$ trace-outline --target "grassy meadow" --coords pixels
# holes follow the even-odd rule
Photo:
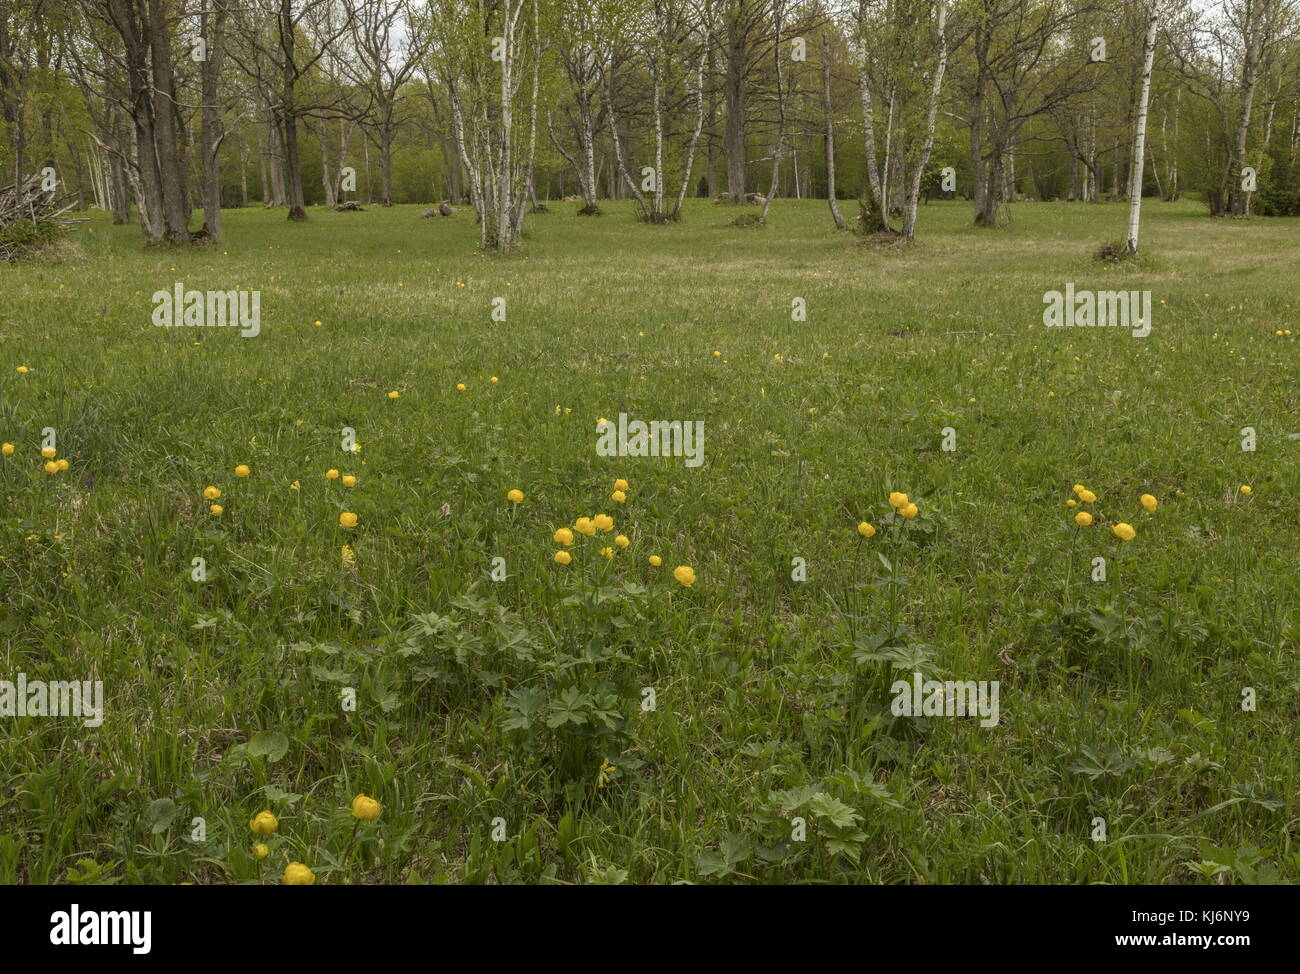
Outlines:
[[[0,268],[0,440],[15,446],[0,462],[0,680],[103,680],[105,719],[0,717],[0,883],[271,883],[298,861],[324,883],[1250,883],[1300,880],[1300,661],[1300,289],[1300,220],[1211,221],[1200,204],[1145,202],[1141,258],[1105,264],[1093,255],[1123,235],[1127,204],[1016,204],[1007,230],[974,230],[968,203],[925,205],[915,247],[879,247],[833,230],[825,201],[776,201],[765,229],[729,226],[734,210],[692,200],[680,225],[643,226],[621,202],[585,219],[568,203],[527,219],[524,246],[509,258],[479,255],[472,210],[422,221],[419,207],[312,212],[303,226],[261,209],[225,211],[223,243],[207,249],[146,251],[139,230],[95,213],[57,259]],[[1043,327],[1043,294],[1065,286],[1152,291],[1152,331]],[[261,331],[153,326],[151,295],[179,283],[196,290],[261,290]],[[1000,681],[1000,720],[895,717],[890,685],[917,672],[938,680]],[[704,459],[598,456],[597,421],[619,417],[704,422]],[[600,513],[615,527],[562,545],[555,532]],[[66,471],[44,471],[43,429],[54,428]],[[348,810],[358,792],[380,801],[383,814],[363,822]],[[887,499],[906,491],[919,513],[900,518]],[[249,831],[260,810],[277,818],[271,835]]]

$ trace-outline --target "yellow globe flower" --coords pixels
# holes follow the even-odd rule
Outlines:
[[[619,478],[614,482],[614,489],[618,491],[626,491],[630,488],[627,480]]]
[[[393,390],[388,393],[388,398],[392,399],[396,399],[400,397],[400,392],[396,390]]]
[[[7,456],[11,456],[15,451],[14,444],[5,442],[0,447],[0,454]]]
[[[1067,506],[1072,507],[1077,506],[1077,502],[1072,498],[1067,500]]]
[[[65,458],[59,458],[55,463],[59,471],[65,471],[69,469],[70,465],[69,461]]]
[[[21,365],[16,368],[16,372],[20,374],[26,374],[29,372],[29,368],[25,365]]]
[[[269,836],[278,830],[278,821],[275,815],[268,810],[262,810],[250,820],[249,827],[252,832],[261,836]]]
[[[866,538],[870,538],[875,536],[876,530],[873,525],[864,521],[857,526],[857,530],[860,535]]]
[[[509,502],[516,504],[522,503],[524,499],[524,493],[518,489],[510,489],[507,493],[506,497]]]
[[[1077,493],[1080,500],[1085,503],[1094,503],[1097,499],[1095,494],[1091,490],[1083,489]]]
[[[209,509],[211,514],[214,516],[221,516],[224,512],[224,506],[217,504],[212,504]]]
[[[593,525],[600,531],[605,532],[613,530],[614,524],[612,517],[604,514],[598,514],[592,520]]]
[[[1090,526],[1093,522],[1093,516],[1089,513],[1085,511],[1080,511],[1075,516],[1075,520],[1078,525],[1085,527]]]
[[[1239,489],[1240,493],[1246,495],[1252,494],[1252,487],[1249,485],[1241,485]]]
[[[574,525],[575,530],[589,537],[593,536],[596,532],[596,528],[592,520],[587,517],[579,517]]]
[[[1079,494],[1087,489],[1081,484],[1076,484],[1072,486],[1072,490],[1075,494]]]
[[[351,801],[351,812],[354,818],[365,821],[373,820],[379,817],[381,813],[381,803],[363,794],[359,794]]]
[[[902,516],[908,519],[912,519],[916,517],[919,512],[916,503],[909,502],[906,506],[902,508],[899,512]]]
[[[345,487],[350,488],[354,487],[357,481],[356,475],[344,475],[341,480],[341,482]]]
[[[250,474],[250,467],[245,464],[240,464],[235,467],[234,470],[235,475],[240,478],[247,478]]]
[[[619,547],[625,549],[630,546],[630,541],[626,535],[619,534],[615,539],[615,544]]]
[[[304,864],[297,862],[291,862],[286,866],[283,877],[283,884],[288,885],[313,885],[315,881],[315,874]]]
[[[694,570],[689,566],[679,566],[673,569],[674,578],[684,587],[690,587],[695,583],[696,579]]]
[[[264,860],[269,854],[269,849],[267,845],[263,843],[257,843],[252,848],[252,853],[255,859],[259,861]]]
[[[203,498],[210,500],[215,500],[220,497],[222,493],[220,489],[214,486],[207,486],[203,492]]]
[[[553,560],[560,565],[567,565],[571,563],[572,557],[568,551],[562,549],[556,551],[553,557]]]
[[[662,564],[662,558],[657,555],[651,555],[648,559],[649,564],[653,567],[660,567]]]
[[[57,454],[55,447],[43,447],[40,452],[41,456],[46,459],[53,459]]]
[[[1135,529],[1130,525],[1123,522],[1115,524],[1112,530],[1115,535],[1125,542],[1133,540],[1136,534]]]
[[[608,559],[613,558],[614,554],[614,548],[610,546],[602,547],[601,553],[604,558]]]
[[[625,503],[626,499],[626,493],[622,490],[616,490],[611,494],[611,499],[618,503]]]
[[[325,474],[326,479],[339,479],[340,473],[337,469],[331,468]]]
[[[553,536],[553,540],[557,543],[567,546],[571,546],[574,542],[574,537],[573,533],[570,529],[562,527],[556,530]]]
[[[456,386],[456,390],[461,392],[466,391],[467,386],[463,383],[458,383]]]
[[[896,509],[902,510],[910,501],[906,493],[894,491],[889,494],[889,504]]]
[[[51,460],[46,462],[43,466],[44,472],[51,474],[57,473],[59,469],[57,462]]]
[[[1156,497],[1150,494],[1144,494],[1140,496],[1140,501],[1143,507],[1148,511],[1155,511],[1158,505],[1158,501]]]
[[[314,320],[314,326],[317,327],[322,327],[322,323],[320,320],[316,320],[315,322]]]
[[[339,516],[339,525],[345,528],[352,528],[356,526],[358,522],[358,518],[357,514],[350,512],[342,512]]]
[[[494,376],[490,377],[490,382],[494,384],[498,383],[499,381],[498,377]]]

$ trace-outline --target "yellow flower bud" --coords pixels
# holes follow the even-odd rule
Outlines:
[[[351,801],[351,811],[354,818],[367,821],[379,818],[381,811],[381,803],[363,794],[359,794]]]
[[[315,881],[315,874],[304,864],[297,862],[291,862],[286,866],[283,877],[283,884],[288,885],[313,885]]]

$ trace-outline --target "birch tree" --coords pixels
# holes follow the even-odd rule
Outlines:
[[[933,70],[933,79],[925,125],[925,132],[921,147],[913,161],[906,194],[903,233],[908,240],[914,239],[921,182],[933,147],[937,112],[944,81],[948,57],[947,22],[947,0],[936,0],[936,30],[937,64]]]
[[[1144,6],[1147,24],[1142,51],[1142,72],[1134,138],[1129,191],[1130,199],[1130,208],[1126,241],[1126,251],[1131,255],[1137,255],[1143,187],[1143,175],[1146,146],[1146,133],[1151,79],[1159,22],[1159,12],[1154,0],[1149,0]]]
[[[832,60],[829,32],[825,30],[822,35],[822,104],[824,119],[824,152],[827,180],[828,202],[833,221],[837,229],[844,230],[846,225],[837,201],[834,120],[831,92]]]
[[[484,250],[511,251],[521,231],[532,153],[535,142],[539,80],[537,61],[541,53],[537,0],[435,0],[432,15],[435,44],[430,62],[447,91],[455,137],[470,184],[471,201],[479,219],[480,245]],[[515,102],[523,81],[531,80],[531,104],[525,126],[516,119]],[[530,147],[526,153],[516,152],[519,141]],[[523,17],[531,3],[532,18]]]
[[[556,132],[552,109],[546,112],[547,132],[555,148],[574,170],[583,200],[579,215],[594,215],[599,213],[595,155],[599,121],[597,101],[601,86],[601,66],[604,60],[603,48],[607,41],[600,12],[600,0],[571,0],[561,5],[558,27],[558,59],[569,85],[576,116],[567,119],[576,139],[576,149],[571,153]]]

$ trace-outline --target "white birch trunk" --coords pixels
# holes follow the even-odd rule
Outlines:
[[[1154,5],[1148,11],[1148,25],[1143,48],[1143,71],[1133,149],[1130,188],[1130,210],[1126,243],[1126,251],[1133,256],[1138,250],[1147,118],[1153,60],[1159,21]]]

